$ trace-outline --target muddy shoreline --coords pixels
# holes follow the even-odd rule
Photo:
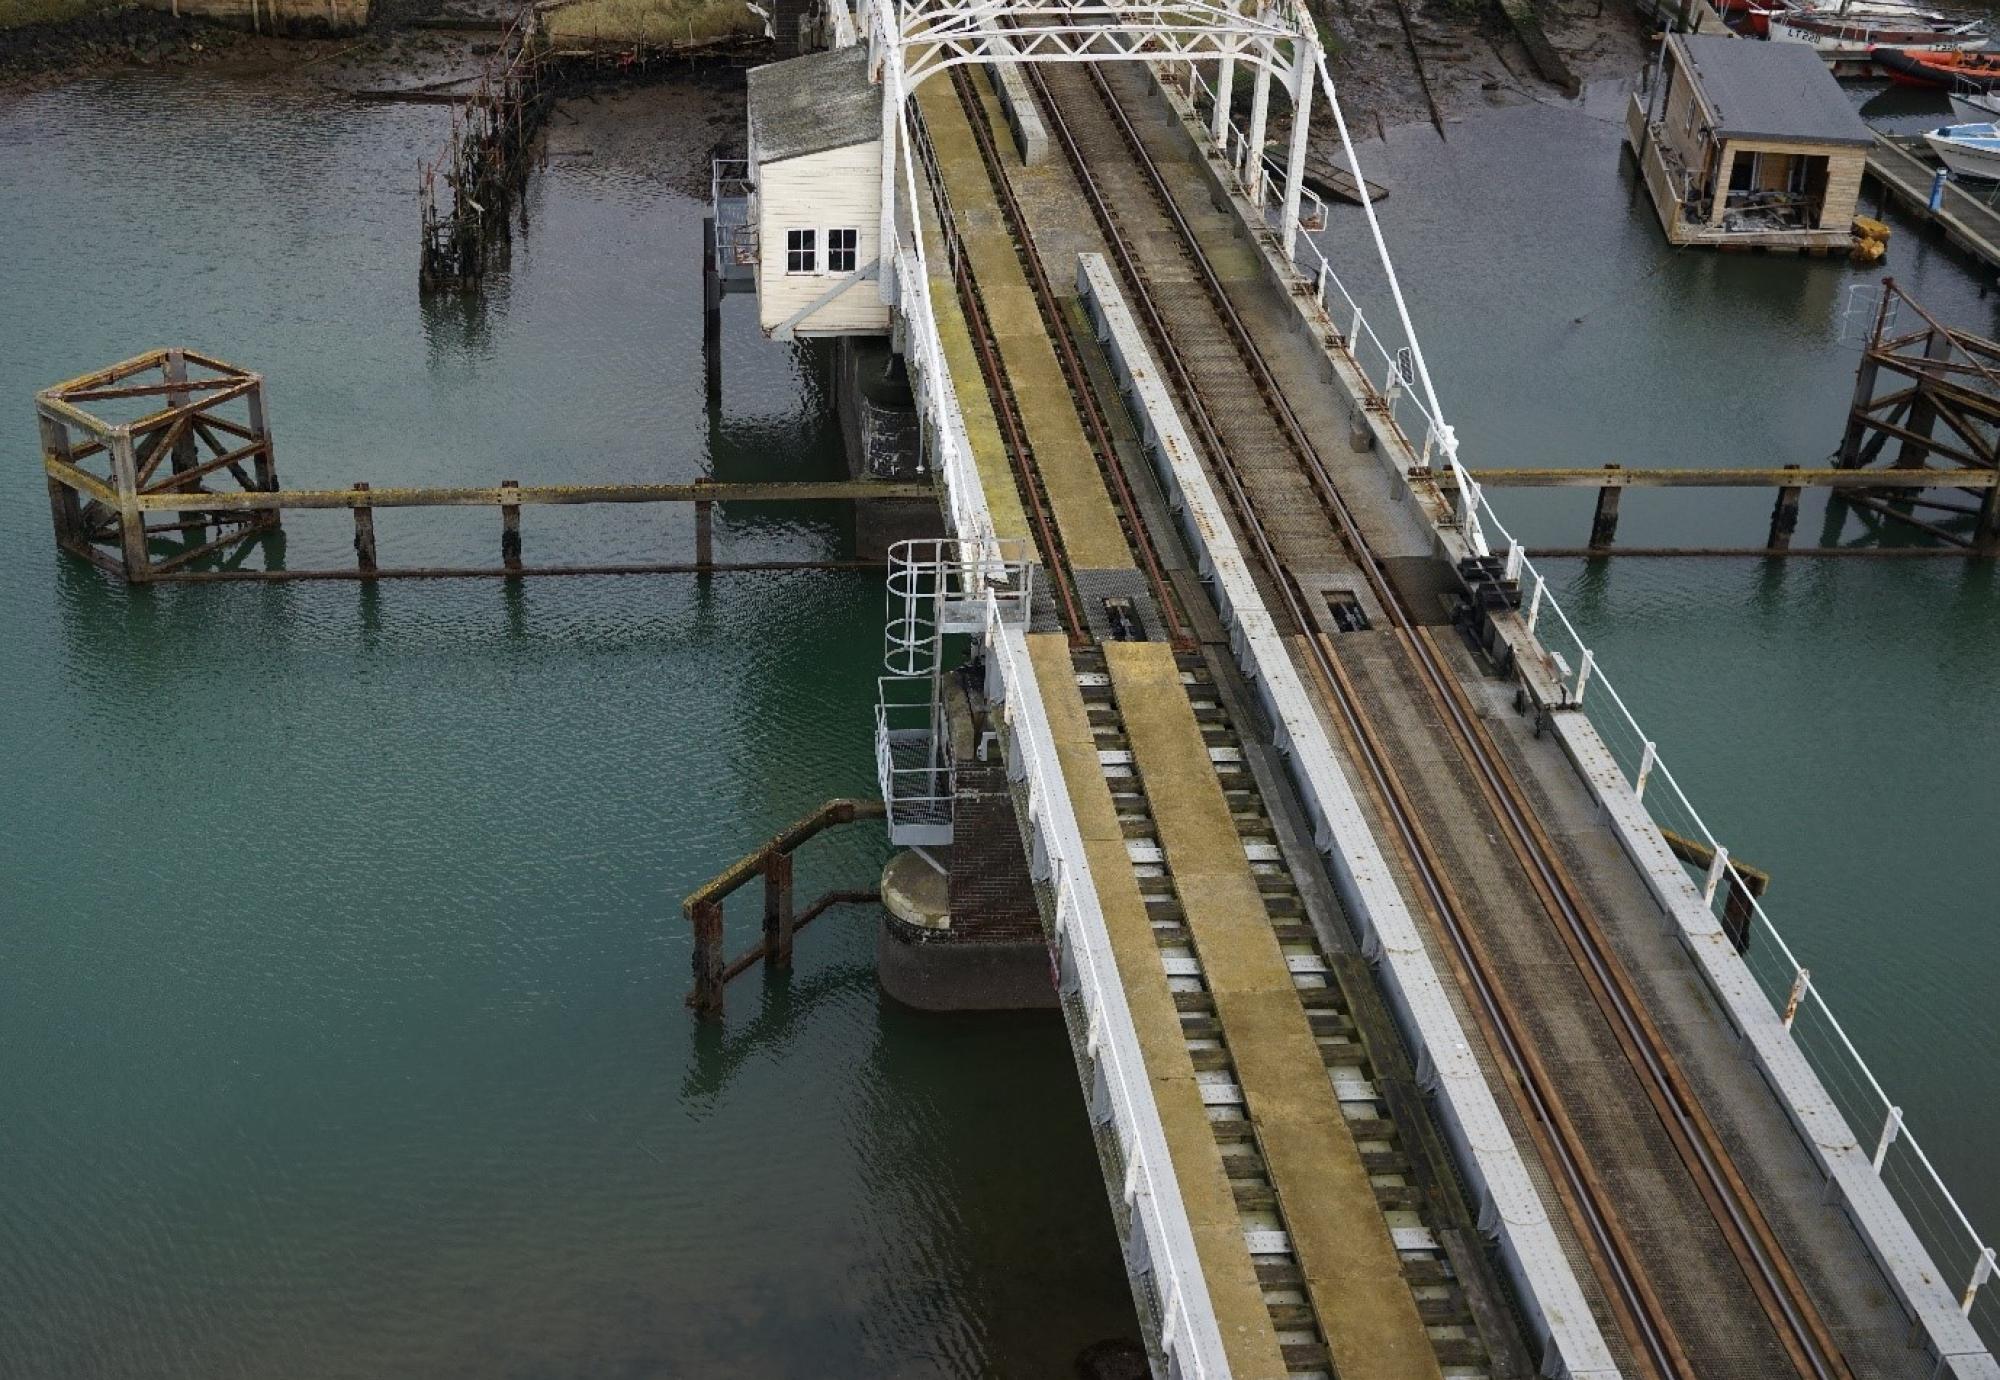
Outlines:
[[[365,32],[330,38],[276,38],[146,9],[112,9],[62,22],[0,29],[0,97],[126,69],[242,68],[263,72],[295,69],[301,80],[332,91],[402,91],[475,75],[499,38],[498,26],[512,10],[497,0],[378,0],[375,20]],[[1433,101],[1447,133],[1450,123],[1483,108],[1527,102],[1568,103],[1562,91],[1537,75],[1528,52],[1493,0],[1313,0],[1343,104],[1357,138],[1389,125],[1432,119]],[[1547,36],[1582,84],[1634,72],[1646,56],[1645,25],[1627,0],[1550,0],[1541,10]],[[456,21],[492,21],[493,30],[416,27],[446,17]]]

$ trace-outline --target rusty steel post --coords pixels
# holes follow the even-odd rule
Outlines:
[[[793,854],[774,850],[766,860],[764,871],[765,884],[763,922],[764,959],[767,967],[790,968],[795,920],[793,897]]]
[[[1914,383],[1914,394],[1905,423],[1905,431],[1929,439],[1939,418],[1933,395],[1940,381],[1934,373],[1920,371]],[[1947,362],[1954,347],[1949,331],[1934,324],[1927,335],[1923,357],[1926,362]],[[1893,464],[1899,468],[1913,468],[1924,465],[1931,451],[1924,443],[1906,436],[1899,446]]]
[[[1609,549],[1614,543],[1618,522],[1622,485],[1600,486],[1588,546],[1594,550]],[[1603,467],[1608,471],[1618,471],[1622,467],[1616,464],[1608,464]]]
[[[518,572],[521,568],[522,541],[520,527],[520,505],[518,480],[504,480],[501,486],[501,508],[503,524],[501,548],[503,564],[509,572]]]
[[[722,942],[722,906],[719,900],[697,902],[690,910],[693,932],[692,972],[693,986],[686,1003],[704,1018],[720,1018],[724,1009],[724,996]]]
[[[1789,549],[1798,520],[1801,488],[1797,486],[1782,486],[1778,491],[1767,537],[1767,547],[1773,550]],[[1795,471],[1800,467],[1796,464],[1787,464],[1784,468]]]
[[[365,502],[357,502],[353,509],[354,533],[353,544],[356,555],[358,569],[365,572],[375,572],[378,567],[373,507]],[[358,492],[365,495],[370,489],[368,481],[356,481],[352,487]]]
[[[1745,954],[1750,946],[1755,915],[1755,908],[1752,895],[1744,886],[1735,873],[1730,872],[1721,922],[1726,935],[1739,955]]]

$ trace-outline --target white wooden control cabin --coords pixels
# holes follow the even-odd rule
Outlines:
[[[755,68],[748,77],[749,158],[758,249],[756,278],[761,328],[777,339],[887,333],[890,309],[880,298],[881,87],[868,81],[866,46],[852,45]]]

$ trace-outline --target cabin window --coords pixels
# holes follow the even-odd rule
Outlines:
[[[828,230],[828,272],[845,273],[853,272],[856,267],[858,244],[858,230],[853,228],[836,228]]]
[[[786,251],[786,270],[788,274],[810,274],[817,271],[816,230],[787,230]]]

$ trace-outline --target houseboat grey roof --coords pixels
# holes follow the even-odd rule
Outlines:
[[[881,88],[868,80],[866,44],[857,44],[753,68],[748,75],[748,113],[752,156],[767,164],[880,139]]]
[[[1837,83],[1821,55],[1810,44],[1747,40],[1725,35],[1674,35],[1671,39],[1686,57],[1692,76],[1716,118],[1716,135],[1725,138],[1862,146],[1873,146],[1873,135]]]

